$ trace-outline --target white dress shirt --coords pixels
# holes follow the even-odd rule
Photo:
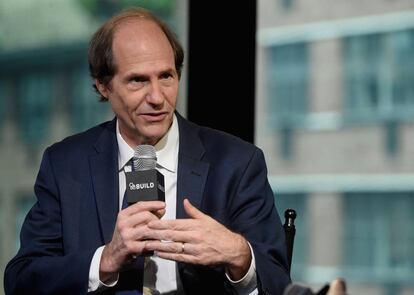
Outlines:
[[[164,175],[165,189],[166,212],[162,219],[169,220],[176,218],[176,202],[177,180],[178,155],[179,147],[179,130],[176,117],[174,115],[172,126],[164,137],[155,145],[157,160],[157,170]],[[176,262],[153,256],[151,258],[157,266],[155,287],[161,294],[177,290],[177,273]],[[134,149],[127,144],[120,133],[118,121],[117,120],[116,129],[118,146],[119,190],[119,209],[121,210],[126,187],[125,177],[125,173],[131,169],[127,164],[134,154]],[[249,243],[252,255],[252,262],[246,275],[240,281],[233,281],[227,276],[232,285],[234,286],[238,294],[257,294],[256,286],[257,284],[254,255]],[[96,250],[92,260],[89,275],[89,280],[88,291],[94,291],[100,288],[110,287],[116,285],[117,280],[108,284],[102,283],[99,279],[99,266],[104,245]]]

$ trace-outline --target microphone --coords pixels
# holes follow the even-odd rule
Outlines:
[[[155,148],[151,145],[138,145],[134,153],[133,164],[133,171],[125,173],[126,179],[126,194],[128,205],[141,201],[153,201],[157,200],[165,202],[165,194],[164,177],[160,172],[156,170],[156,157]]]

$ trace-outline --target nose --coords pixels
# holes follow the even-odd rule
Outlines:
[[[147,92],[146,98],[147,102],[152,105],[160,105],[164,102],[164,98],[161,87],[158,82],[151,82],[149,86],[148,93]]]

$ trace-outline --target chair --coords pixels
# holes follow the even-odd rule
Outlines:
[[[290,208],[285,210],[284,214],[285,220],[284,226],[286,245],[289,270],[290,272],[291,267],[293,251],[294,241],[296,230],[294,222],[297,216],[297,214],[295,210]]]
[[[292,283],[284,291],[283,295],[327,295],[346,295],[346,284],[344,279],[337,278],[330,283],[325,284],[317,293],[313,293],[310,287],[299,284]],[[294,241],[296,230],[294,222],[297,216],[296,210],[290,208],[285,210],[284,214],[285,220],[284,227],[286,243],[289,272],[291,271],[291,267],[293,251]]]

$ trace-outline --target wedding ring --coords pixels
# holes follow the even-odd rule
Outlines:
[[[184,253],[185,251],[185,244],[183,241],[182,244],[181,253]]]

